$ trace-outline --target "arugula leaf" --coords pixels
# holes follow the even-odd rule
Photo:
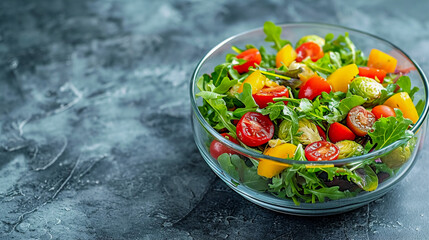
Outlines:
[[[302,144],[298,144],[298,145],[295,151],[293,159],[295,160],[302,161],[307,161],[306,157],[305,156],[305,152]]]
[[[255,108],[255,110],[258,106],[252,96],[252,88],[250,84],[249,83],[245,83],[243,86],[243,90],[242,93],[238,94],[236,94],[236,98],[242,102],[245,106],[247,108]]]
[[[416,109],[418,113],[419,117],[421,115],[424,109],[425,103],[425,101],[423,100],[419,100],[419,101],[416,105]]]
[[[209,75],[207,74],[205,74],[199,78],[197,82],[197,86],[200,91],[204,91],[208,90],[208,84],[210,83],[211,79]]]
[[[328,52],[330,59],[332,65],[337,69],[342,67],[341,56],[339,52],[335,52],[329,51],[331,52]]]
[[[270,119],[273,120],[280,118],[281,114],[286,106],[285,106],[284,102],[278,102],[274,103],[269,103],[268,106],[262,109],[258,109],[257,111],[262,114],[265,115],[269,115]]]
[[[245,163],[239,156],[235,154],[230,156],[227,152],[218,157],[218,161],[222,169],[235,180],[239,180],[243,184],[251,188],[256,190],[263,191],[267,190],[268,186],[268,180],[262,177],[257,174],[257,169],[254,167],[248,167]]]
[[[344,192],[339,190],[339,186],[334,186],[332,187],[327,187],[316,189],[307,189],[309,188],[304,189],[304,194],[313,194],[318,198],[319,202],[324,202],[326,197],[332,200],[336,200],[353,196],[353,194],[348,191],[344,191]]]
[[[196,94],[197,97],[201,97],[205,99],[206,100],[222,99],[222,98],[226,96],[226,95],[221,94],[209,91],[202,91]]]
[[[315,173],[306,171],[307,172],[300,171],[298,172],[297,172],[299,176],[303,178],[305,181],[305,183],[301,185],[303,185],[303,187],[308,186],[311,188],[318,187],[323,187],[320,180],[316,175]]]
[[[359,176],[359,178],[358,179],[352,178],[352,181],[362,189],[366,191],[371,191],[375,190],[378,186],[378,177],[376,174],[369,165],[365,165],[361,168],[359,168],[353,171],[355,174]]]
[[[354,107],[361,105],[365,103],[366,99],[360,96],[356,95],[352,95],[340,100],[338,95],[332,94],[323,93],[322,95],[322,99],[321,101],[325,103],[330,103],[329,108],[331,112],[327,115],[325,117],[326,121],[330,124],[342,121],[347,115],[350,110]]]
[[[357,106],[359,106],[365,103],[366,99],[360,96],[356,95],[354,95],[345,98],[339,103],[338,108],[343,115],[345,116],[351,109]]]
[[[290,41],[281,39],[281,35],[282,29],[280,26],[276,26],[273,22],[268,21],[264,23],[264,32],[266,35],[265,41],[269,42],[273,42],[275,44],[271,47],[278,51],[284,46],[288,44],[290,44],[292,45]]]
[[[378,105],[382,105],[385,101],[393,95],[395,94],[395,90],[397,86],[396,82],[391,84],[388,84],[385,88],[381,90],[381,94],[379,98],[374,100],[371,105],[374,106]]]
[[[374,168],[375,166],[376,174],[377,174],[381,172],[384,172],[389,174],[389,176],[390,176],[394,175],[394,171],[390,168],[384,163],[380,163],[382,162],[373,164]]]
[[[220,84],[213,90],[213,92],[222,94],[223,93],[227,93],[230,88],[238,83],[238,80],[231,80],[227,77],[224,77]]]
[[[358,65],[366,65],[367,60],[364,56],[361,50],[357,50],[356,47],[349,37],[348,31],[343,35],[339,35],[336,40],[334,34],[330,33],[325,36],[325,44],[323,47],[323,51],[326,52],[332,51],[333,52],[337,52],[340,54],[342,66],[354,63]]]
[[[219,126],[216,127],[216,129],[222,128],[222,126],[230,131],[230,133],[235,139],[236,135],[235,133],[236,131],[236,127],[231,123],[232,115],[228,110],[226,104],[226,102],[222,98],[226,96],[227,95],[224,95],[208,91],[203,91],[196,94],[197,97],[201,97],[205,100],[204,103],[207,103],[211,108],[214,112],[217,118],[217,122]],[[215,119],[211,117],[212,121]],[[207,116],[205,115],[205,116],[207,120]]]
[[[302,112],[307,112],[305,113],[312,111],[314,108],[313,103],[312,105],[311,101],[306,98],[305,98],[301,99],[301,100],[299,104],[298,110]]]
[[[245,114],[248,112],[253,112],[257,110],[258,106],[254,100],[252,96],[252,91],[251,86],[249,83],[245,83],[243,87],[243,89],[242,93],[238,94],[235,95],[238,100],[242,103],[244,104],[244,108],[237,108],[233,113],[234,117],[240,118]]]
[[[262,45],[259,49],[259,51],[261,55],[261,62],[259,65],[260,67],[267,68],[274,68],[276,67],[276,63],[275,58],[276,60],[276,55],[274,54],[268,54],[266,50]]]
[[[216,86],[220,85],[221,82],[224,77],[227,77],[229,68],[229,66],[232,64],[228,63],[224,63],[219,65],[214,68],[214,71],[211,75],[214,86]]]
[[[395,109],[396,117],[391,116],[386,118],[381,118],[376,121],[373,126],[373,131],[369,131],[368,134],[372,140],[365,145],[365,149],[367,152],[375,146],[375,150],[380,149],[398,140],[411,138],[413,135],[413,133],[407,129],[413,122],[409,119],[404,118],[402,113],[399,109]]]
[[[218,160],[219,164],[224,171],[233,178],[237,180],[239,179],[239,175],[235,165],[233,165],[232,161],[233,157],[234,159],[238,157],[239,158],[237,155],[232,155],[231,157],[228,153],[224,153],[220,155],[217,160]]]
[[[306,98],[300,99],[288,98],[284,97],[280,97],[278,98],[274,98],[274,101],[288,101],[288,103],[287,107],[291,109],[287,110],[285,109],[284,115],[290,114],[290,112],[294,112],[297,116],[299,118],[305,118],[318,122],[323,121],[325,120],[323,115],[327,107],[320,104],[319,100],[317,98],[312,102]]]
[[[310,58],[307,58],[301,62],[308,66],[312,70],[325,75],[326,76],[327,76],[333,73],[338,67],[337,65],[341,63],[337,57],[339,56],[334,53],[330,54],[324,54],[324,56],[316,61],[317,62],[313,62]],[[333,59],[331,58],[331,54],[335,58]]]
[[[409,77],[410,76],[400,76],[396,83],[401,88],[396,92],[407,92],[412,100],[414,100],[414,94],[419,91],[419,88],[417,87],[411,88],[412,86],[411,81]]]

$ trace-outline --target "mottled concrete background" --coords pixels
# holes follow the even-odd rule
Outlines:
[[[231,190],[213,174],[197,151],[193,141],[189,119],[190,107],[187,89],[191,74],[197,62],[214,45],[227,37],[252,28],[261,27],[266,19],[279,23],[301,21],[314,21],[338,24],[366,31],[388,39],[407,52],[429,73],[429,36],[428,1],[393,1],[389,0],[355,1],[330,0],[326,1],[135,1],[104,0],[30,1],[2,0],[0,7],[0,239],[303,239],[429,239],[428,147],[406,179],[391,193],[369,205],[349,213],[330,217],[308,218],[283,215],[263,209],[245,200]]]

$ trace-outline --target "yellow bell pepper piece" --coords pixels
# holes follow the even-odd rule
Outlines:
[[[384,105],[386,105],[392,108],[396,108],[401,110],[403,114],[404,118],[407,118],[413,121],[414,125],[416,123],[419,118],[416,108],[408,94],[408,93],[404,92],[400,92],[392,96],[384,102]]]
[[[297,55],[296,51],[293,48],[290,44],[289,44],[280,49],[276,56],[276,67],[278,68],[282,66],[283,65],[288,66],[296,59]]]
[[[270,178],[278,174],[288,167],[290,167],[290,165],[285,163],[281,163],[274,161],[266,159],[261,159],[259,163],[257,171],[258,175]],[[284,143],[273,148],[269,148],[263,153],[266,155],[279,158],[291,158],[293,157],[296,150],[297,146],[294,145],[289,143]]]
[[[261,90],[265,85],[266,80],[269,80],[258,70],[256,70],[246,78],[240,86],[238,90],[238,93],[242,93],[243,89],[245,83],[249,83],[251,85],[252,89],[252,94],[254,94]]]
[[[384,70],[388,73],[392,73],[396,70],[397,60],[393,57],[381,51],[376,49],[372,49],[369,55],[368,60],[367,66],[370,67]]]
[[[339,91],[346,93],[348,89],[348,86],[350,83],[359,72],[358,68],[356,64],[352,64],[341,67],[332,73],[332,74],[328,76],[327,80],[330,85],[331,85],[334,92]]]
[[[280,85],[278,83],[267,78],[264,85],[266,87],[276,87]]]

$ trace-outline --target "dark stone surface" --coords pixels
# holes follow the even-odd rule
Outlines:
[[[428,167],[427,160],[428,148],[424,148],[414,169],[396,189],[375,202],[351,212],[335,216],[314,218],[283,215],[256,206],[236,194],[214,175],[199,154],[193,141],[189,117],[190,107],[187,87],[192,72],[198,61],[213,46],[225,38],[248,29],[260,27],[266,19],[279,23],[295,21],[314,21],[338,24],[370,32],[388,39],[410,54],[425,71],[429,72],[429,21],[427,17],[428,1],[369,1],[275,1],[127,1],[109,0],[85,1],[81,0],[57,1],[4,1],[0,3],[0,239],[9,239],[279,239],[429,239]]]

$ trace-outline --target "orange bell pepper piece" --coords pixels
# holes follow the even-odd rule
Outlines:
[[[376,49],[372,49],[369,55],[368,60],[367,66],[370,67],[384,70],[388,73],[392,73],[395,71],[397,63],[397,59],[381,51]]]

